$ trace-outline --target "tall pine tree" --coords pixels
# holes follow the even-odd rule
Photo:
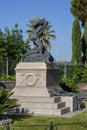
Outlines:
[[[75,19],[73,23],[72,34],[72,63],[75,64],[80,64],[82,62],[81,49],[81,30],[78,18],[75,17]]]

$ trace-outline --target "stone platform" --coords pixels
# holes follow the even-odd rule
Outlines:
[[[44,62],[20,62],[17,66],[15,70],[16,70],[16,85],[14,89],[13,88],[14,94],[12,98],[14,98],[18,99],[19,104],[21,105],[20,108],[28,109],[28,111],[37,115],[61,115],[66,113],[69,112],[77,110],[77,101],[76,97],[70,96],[55,96],[50,93],[51,90],[55,88],[56,89],[62,89],[59,87],[58,80],[58,69],[56,65],[54,64],[47,64]]]

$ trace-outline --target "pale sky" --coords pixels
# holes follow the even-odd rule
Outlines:
[[[14,28],[14,26],[17,22],[19,26],[19,28],[23,30],[23,36],[25,40],[28,36],[26,32],[26,30],[29,28],[25,25],[30,23],[28,22],[36,17],[42,18],[45,17],[47,21],[49,21],[52,26],[51,30],[55,30],[55,34],[57,38],[57,40],[51,42],[52,47],[51,54],[53,55],[54,59],[58,61],[62,61],[66,60],[69,61],[71,60],[72,52],[72,43],[71,39],[72,31],[72,24],[74,19],[70,11],[71,4],[71,0],[0,0],[0,29],[3,31],[4,28],[7,27],[10,29]]]

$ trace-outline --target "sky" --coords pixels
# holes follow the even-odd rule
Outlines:
[[[26,24],[29,24],[29,21],[32,20],[37,17],[41,18],[41,19],[45,17],[47,21],[49,21],[52,26],[51,30],[54,30],[55,32],[56,37],[56,41],[51,41],[51,47],[52,45],[51,53],[55,60],[58,61],[63,61],[68,60],[66,61],[71,61],[72,53],[72,39],[71,41],[72,33],[72,26],[74,18],[70,11],[71,4],[71,0],[0,0],[0,28],[2,31],[7,27],[10,29],[14,28],[14,26],[17,22],[19,26],[19,28],[23,30],[23,34],[24,40],[27,39],[28,35],[27,36],[26,30],[29,29]]]

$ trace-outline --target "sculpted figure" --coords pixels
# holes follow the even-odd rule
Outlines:
[[[49,53],[43,44],[41,38],[44,34],[44,29],[48,26],[48,22],[43,18],[44,19],[40,19],[37,21],[32,22],[31,27],[32,25],[33,31],[33,33],[31,34],[33,34],[30,40],[33,42],[34,46],[35,47],[31,49],[28,53],[23,56],[24,60],[23,58],[23,61],[28,62],[30,61],[31,62],[41,61],[40,62],[42,61],[43,63],[43,61],[48,63],[52,63],[54,60],[55,59],[51,56],[50,51]]]
[[[34,30],[34,34],[32,38],[33,39],[31,39],[36,47],[39,47],[39,51],[41,54],[43,50],[43,46],[40,39],[41,35],[43,35],[43,29],[47,26],[48,22],[46,21],[44,20],[46,19],[43,19],[41,20],[36,23],[31,26],[33,26],[35,31]]]

